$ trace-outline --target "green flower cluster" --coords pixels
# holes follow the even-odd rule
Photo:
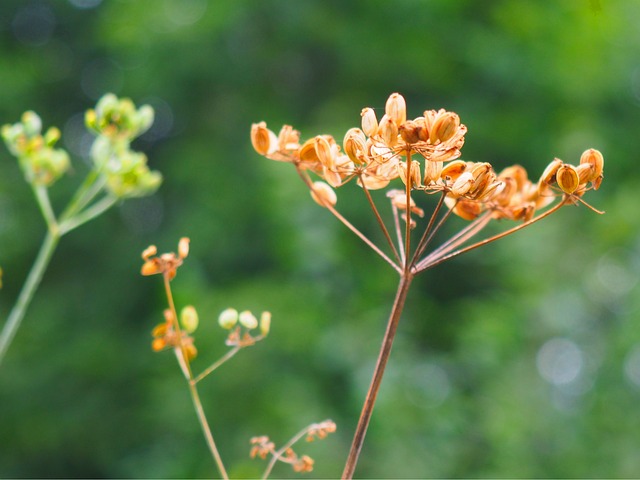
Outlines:
[[[60,137],[60,131],[54,127],[49,128],[46,133],[42,136],[42,122],[40,118],[35,112],[27,111],[22,116],[20,122],[12,125],[3,125],[1,132],[2,136],[10,152],[17,157],[28,182],[37,185],[50,186],[62,175],[67,171],[70,166],[69,154],[64,150],[53,148]]]

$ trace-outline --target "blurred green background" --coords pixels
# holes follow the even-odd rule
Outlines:
[[[397,275],[313,201],[291,167],[263,159],[250,148],[250,123],[265,120],[276,132],[283,122],[295,125],[306,139],[322,132],[341,136],[359,121],[362,107],[382,108],[390,92],[406,96],[410,118],[434,107],[456,111],[469,129],[463,159],[492,162],[497,170],[516,162],[526,166],[534,180],[555,156],[575,164],[585,148],[600,148],[606,159],[603,187],[585,198],[607,215],[568,207],[533,227],[430,271],[414,283],[356,474],[361,477],[640,477],[640,174],[637,167],[640,102],[640,2],[629,0],[565,0],[556,2],[448,0],[253,0],[3,0],[0,4],[0,124],[16,122],[23,110],[32,109],[63,131],[63,144],[74,156],[74,171],[52,189],[53,201],[60,208],[85,175],[89,137],[83,128],[83,112],[108,91],[156,107],[156,125],[135,144],[166,177],[160,191],[151,198],[129,201],[64,238],[0,371],[0,477],[210,477],[216,475],[174,356],[150,352],[150,329],[161,320],[165,303],[160,278],[140,277],[141,251],[152,242],[162,251],[175,250],[179,236],[191,237],[191,254],[173,284],[178,305],[194,304],[200,312],[198,371],[226,351],[216,315],[227,306],[274,313],[269,339],[244,351],[202,385],[203,401],[230,475],[255,478],[265,464],[248,458],[250,436],[267,433],[279,445],[308,423],[332,418],[339,430],[327,440],[299,448],[317,460],[309,479],[340,475],[395,291]],[[5,320],[46,230],[14,158],[0,150],[0,264],[4,271],[4,287],[0,292],[0,318]],[[349,184],[339,206],[359,226],[375,228],[362,197],[345,193],[357,186]],[[296,476],[283,464],[274,471],[275,478]]]

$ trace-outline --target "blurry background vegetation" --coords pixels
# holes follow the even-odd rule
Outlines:
[[[310,478],[339,476],[370,376],[396,285],[396,275],[313,201],[291,167],[260,158],[249,144],[250,123],[265,120],[276,132],[283,122],[295,125],[306,139],[320,132],[341,136],[358,123],[363,106],[382,108],[388,95],[396,90],[406,96],[410,118],[430,108],[455,110],[469,128],[463,159],[492,162],[497,170],[515,162],[524,165],[535,180],[554,155],[575,164],[585,148],[599,148],[606,158],[604,185],[585,199],[608,213],[602,217],[583,207],[566,208],[532,228],[432,270],[414,284],[357,473],[368,477],[636,477],[640,475],[640,237],[638,147],[640,107],[640,2],[620,0],[569,0],[556,2],[448,0],[277,0],[3,0],[0,4],[0,123],[13,123],[30,108],[63,131],[63,144],[74,155],[74,171],[53,188],[54,203],[62,204],[86,173],[87,145],[82,113],[107,91],[156,107],[156,125],[135,145],[166,178],[154,197],[130,202],[65,237],[0,371],[0,477],[211,477],[215,472],[173,355],[150,351],[150,330],[161,318],[165,303],[159,278],[140,277],[140,251],[153,242],[163,251],[175,250],[180,235],[192,238],[192,253],[173,284],[179,305],[196,304],[201,315],[196,371],[226,351],[215,317],[225,307],[273,311],[272,333],[266,341],[245,351],[202,384],[205,407],[232,477],[256,477],[265,464],[248,458],[250,436],[267,433],[279,444],[308,423],[332,417],[340,430],[326,440],[300,448],[318,461]],[[5,320],[46,230],[14,159],[0,150],[0,258],[5,284],[0,294],[0,319]],[[373,225],[366,207],[347,187],[339,204],[355,223]],[[294,477],[284,465],[273,475]]]

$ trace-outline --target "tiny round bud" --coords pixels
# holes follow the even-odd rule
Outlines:
[[[196,310],[193,306],[189,305],[184,307],[181,311],[180,318],[180,322],[184,329],[189,333],[193,333],[197,328],[199,323],[199,319],[198,314]]]
[[[192,344],[189,344],[184,346],[184,353],[187,361],[190,361],[194,359],[197,355],[197,351],[196,347]]]
[[[388,99],[385,106],[385,112],[397,126],[399,126],[406,121],[406,102],[403,96],[397,93],[392,93]]]
[[[310,193],[314,201],[323,207],[332,206],[336,205],[337,201],[337,195],[329,185],[323,182],[318,181],[313,183],[313,188]]]
[[[158,352],[162,350],[167,346],[164,338],[156,338],[152,341],[151,345],[153,351]]]
[[[220,313],[218,320],[219,325],[223,328],[229,330],[233,328],[237,324],[239,315],[236,309],[229,308]]]
[[[157,251],[157,247],[155,245],[151,245],[145,249],[142,253],[142,257],[145,261],[146,260],[152,256],[156,255]]]
[[[28,112],[24,112],[21,119],[24,126],[25,132],[28,137],[32,137],[36,135],[40,134],[42,127],[42,122],[39,116],[35,112],[31,111],[26,111]]]
[[[378,122],[374,110],[371,108],[366,108],[361,111],[362,123],[362,130],[366,135],[370,137],[376,134],[378,129]]]
[[[265,336],[269,333],[270,329],[271,321],[271,313],[267,311],[263,312],[262,313],[260,319],[260,330],[262,335]]]
[[[145,132],[150,128],[154,121],[154,111],[152,107],[148,105],[142,105],[138,110],[138,121],[137,136]]]
[[[592,181],[596,179],[602,175],[604,164],[604,159],[602,153],[595,149],[587,149],[581,156],[580,160],[580,164],[588,164],[593,167],[593,171],[590,178],[587,180]]]
[[[61,133],[59,129],[55,127],[50,127],[47,131],[44,136],[44,141],[47,146],[51,147],[60,139],[61,135]]]
[[[181,259],[183,259],[187,257],[189,252],[189,247],[190,239],[187,237],[183,237],[179,240],[178,249],[178,254]]]
[[[249,311],[244,311],[239,314],[238,320],[240,324],[250,330],[255,329],[258,325],[258,321],[254,315]]]

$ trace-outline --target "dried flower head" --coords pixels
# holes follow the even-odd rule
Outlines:
[[[143,251],[142,256],[144,263],[141,270],[141,274],[147,276],[157,274],[162,274],[170,280],[174,278],[177,272],[177,268],[181,266],[189,251],[189,238],[184,237],[180,239],[178,247],[178,254],[172,252],[157,256],[157,248],[153,245],[149,246]]]
[[[188,362],[192,360],[197,356],[197,350],[194,344],[194,339],[185,331],[177,331],[175,321],[172,311],[168,309],[164,311],[165,321],[155,326],[152,331],[153,340],[152,345],[153,351],[157,352],[171,348],[183,349]]]
[[[265,459],[271,454],[275,453],[275,444],[271,442],[268,436],[258,436],[250,438],[250,442],[252,446],[250,452],[250,457],[253,458],[260,457],[261,459]]]

